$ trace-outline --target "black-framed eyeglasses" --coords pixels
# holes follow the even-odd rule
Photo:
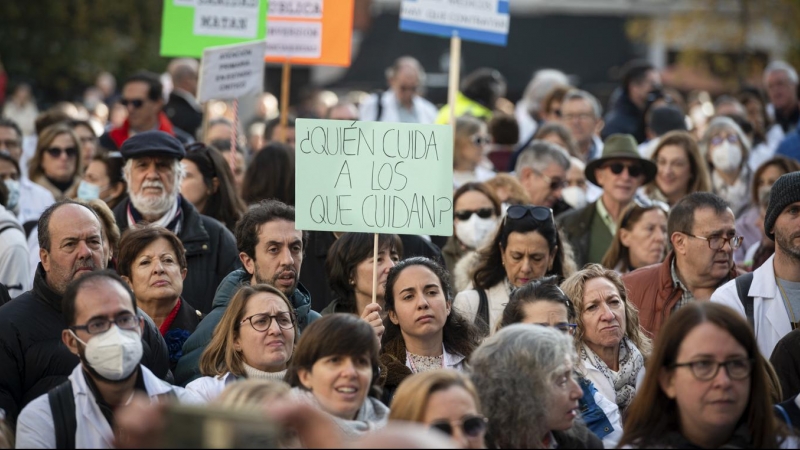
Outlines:
[[[76,157],[78,152],[77,147],[60,148],[56,147],[52,147],[45,150],[49,155],[54,158],[60,158],[62,154],[66,154],[67,158],[72,158]]]
[[[743,237],[741,236],[723,237],[725,236],[716,236],[708,237],[698,236],[688,233],[682,233],[690,237],[707,241],[708,245],[711,250],[719,250],[723,248],[726,243],[729,243],[732,250],[738,249],[741,245],[743,241]]]
[[[97,318],[89,320],[85,325],[75,325],[68,328],[74,331],[82,330],[91,335],[99,334],[108,331],[113,323],[122,330],[136,330],[140,323],[138,316],[132,313],[124,313],[117,316],[113,319],[103,318]]]
[[[127,108],[130,105],[134,107],[134,109],[137,109],[144,105],[144,100],[140,99],[124,99],[124,98],[120,100],[120,104]]]
[[[490,136],[480,135],[476,135],[472,137],[472,142],[473,144],[478,146],[489,145],[493,142]]]
[[[484,416],[476,415],[471,416],[465,416],[459,421],[449,421],[443,420],[435,421],[430,424],[431,428],[436,429],[450,436],[453,436],[455,426],[461,427],[464,434],[469,437],[474,438],[479,436],[487,429],[488,421]]]
[[[712,360],[701,360],[685,363],[677,363],[672,365],[673,368],[684,367],[689,367],[696,378],[701,381],[708,381],[714,379],[717,375],[720,367],[724,366],[727,372],[728,377],[733,380],[743,380],[750,376],[752,369],[753,359],[739,358],[723,362],[719,362]]]
[[[481,218],[485,219],[491,217],[494,212],[494,208],[481,208],[476,210],[460,210],[455,212],[454,215],[455,218],[461,221],[466,221],[470,219],[473,214],[477,214]]]
[[[275,315],[271,315],[264,313],[255,314],[245,318],[239,324],[249,321],[254,330],[261,332],[267,331],[271,325],[273,320],[276,321],[280,329],[287,330],[292,329],[294,325],[291,314],[286,312],[282,312]]]
[[[551,191],[556,191],[554,190],[562,189],[568,186],[568,180],[563,180],[559,178],[553,178],[546,175],[540,171],[536,170],[537,169],[532,169],[532,171],[541,177],[544,178],[546,183],[548,183],[548,186]]]
[[[634,206],[629,208],[624,214],[620,223],[620,228],[625,228],[633,212],[637,209],[651,210],[657,208],[661,209],[668,217],[670,210],[669,205],[659,200],[653,200],[646,198],[634,197]]]
[[[619,162],[607,164],[603,167],[609,168],[614,175],[620,175],[625,169],[630,176],[634,178],[638,177],[643,174],[644,171],[641,165],[635,164],[627,164]]]

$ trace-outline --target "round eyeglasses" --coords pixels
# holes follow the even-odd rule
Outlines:
[[[265,313],[255,314],[245,318],[239,323],[243,323],[249,321],[254,330],[261,332],[267,331],[271,325],[274,319],[277,323],[279,328],[285,330],[292,329],[294,325],[291,314],[286,312],[282,312],[275,315],[270,315]]]

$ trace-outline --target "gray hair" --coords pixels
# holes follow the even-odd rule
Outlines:
[[[781,71],[785,72],[791,83],[797,86],[798,84],[798,75],[796,69],[785,61],[777,60],[768,64],[764,71],[763,77],[764,85],[767,86],[767,78],[770,74],[774,72]]]
[[[174,159],[172,165],[172,169],[174,173],[174,185],[180,193],[180,186],[186,174],[186,173],[179,159]],[[131,173],[132,165],[134,158],[126,160],[123,170],[123,177],[127,183],[129,193],[132,185],[131,180]]]
[[[515,168],[516,176],[520,176],[521,170],[526,167],[533,168],[535,171],[542,172],[553,163],[560,165],[565,171],[569,170],[570,164],[569,155],[566,150],[555,144],[546,141],[538,140],[534,140],[519,155]]]
[[[538,112],[541,106],[541,103],[553,87],[560,85],[570,85],[568,77],[562,71],[555,69],[542,69],[535,72],[531,80],[524,90],[523,99],[529,112]]]
[[[552,386],[556,376],[564,371],[567,361],[576,361],[572,340],[565,334],[552,328],[527,324],[515,324],[501,329],[498,333],[486,339],[482,345],[471,354],[470,361],[473,382],[479,394],[482,410],[489,420],[487,439],[487,448],[535,448],[540,446],[542,437],[548,432],[546,421],[551,401]]]
[[[699,149],[702,157],[707,159],[710,141],[713,136],[721,131],[733,131],[737,136],[741,144],[742,152],[742,167],[746,166],[748,161],[751,149],[751,145],[749,139],[744,133],[737,123],[731,118],[724,116],[718,116],[711,120],[702,138],[699,143]]]
[[[425,87],[426,73],[420,62],[415,58],[411,56],[404,56],[395,60],[392,66],[388,67],[385,72],[385,77],[389,80],[393,79],[402,67],[407,67],[414,69],[417,73],[419,81],[420,87]]]
[[[596,120],[602,116],[602,108],[595,96],[588,92],[583,90],[577,89],[570,89],[565,95],[562,101],[562,105],[568,101],[575,100],[583,100],[589,103],[591,106]]]
[[[169,63],[167,70],[171,77],[174,83],[178,83],[188,78],[195,77],[198,75],[199,68],[199,64],[197,60],[192,58],[180,58],[174,59]]]

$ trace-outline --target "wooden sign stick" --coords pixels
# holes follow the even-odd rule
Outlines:
[[[372,303],[377,303],[377,284],[378,276],[377,265],[379,249],[379,234],[375,232],[374,237],[373,267]]]
[[[288,137],[286,131],[288,123],[288,113],[290,93],[291,73],[291,64],[288,58],[284,62],[282,74],[280,108],[281,106],[280,119],[281,134],[278,137],[278,141],[282,143],[286,143]]]
[[[449,70],[448,93],[449,119],[453,134],[453,142],[455,142],[456,120],[456,103],[459,90],[460,72],[461,39],[455,30],[451,38],[450,55],[450,65]]]

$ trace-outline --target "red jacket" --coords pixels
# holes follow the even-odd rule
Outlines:
[[[640,326],[649,334],[651,338],[656,336],[684,292],[680,287],[674,286],[671,274],[671,265],[674,258],[674,252],[669,252],[663,262],[645,267],[623,275],[622,279],[628,292],[628,299],[639,311]],[[738,273],[734,265],[727,279],[734,279]]]
[[[123,142],[128,139],[130,132],[130,125],[127,118],[121,127],[112,129],[101,136],[99,140],[99,145],[106,150],[113,151],[119,150]],[[193,138],[189,135],[179,129],[174,128],[172,124],[167,117],[165,113],[160,112],[158,116],[158,130],[163,131],[175,137],[184,144],[193,142]]]

